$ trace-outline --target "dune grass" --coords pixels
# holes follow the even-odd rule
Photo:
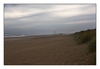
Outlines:
[[[96,52],[96,39],[94,38],[89,42],[88,47],[89,52]]]
[[[96,52],[94,52],[91,59],[91,65],[96,65]]]
[[[95,53],[95,56],[94,54],[91,58],[91,64],[95,65],[96,64],[96,29],[91,29],[93,30],[89,30],[77,32],[73,34],[74,37],[77,43],[78,44],[82,44],[87,43],[87,47],[88,53]]]
[[[78,44],[81,44],[86,43],[90,41],[95,37],[96,37],[96,29],[92,29],[94,30],[90,30],[82,31],[74,33],[74,36]]]

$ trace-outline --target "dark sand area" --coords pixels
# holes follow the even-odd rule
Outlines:
[[[66,35],[49,35],[47,36],[40,36],[32,37],[34,36],[23,37],[5,38],[4,41],[4,64],[7,65],[85,65],[90,64],[90,58],[92,54],[87,54],[87,44],[77,45],[75,41],[72,36]]]

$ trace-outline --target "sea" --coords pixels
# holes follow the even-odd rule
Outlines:
[[[28,36],[30,35],[24,34],[4,34],[4,38],[11,37],[23,37]]]

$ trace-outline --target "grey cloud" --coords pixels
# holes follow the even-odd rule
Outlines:
[[[51,17],[49,17],[50,16],[49,14],[51,13],[39,13],[39,14],[29,15],[24,17],[16,18],[15,19],[9,19],[13,21],[13,20],[16,20],[14,22],[16,22],[19,23],[20,21],[19,19],[24,19],[24,18],[27,18],[30,19],[30,21],[28,21],[28,23],[65,23],[66,22],[67,23],[67,22],[82,21],[82,20],[96,20],[96,14],[78,15],[78,16],[73,16],[73,17],[64,17],[64,18],[63,17],[58,17],[58,18],[55,17],[55,18],[54,17],[51,18]],[[48,19],[54,19],[54,20],[48,20]],[[22,22],[26,23],[23,20]],[[8,18],[7,20],[9,20]],[[18,21],[18,22],[17,21]],[[26,22],[27,22],[27,21]]]
[[[91,8],[95,8],[96,10],[96,4],[91,4],[86,6],[85,6],[81,8],[78,8],[82,10],[83,10],[83,11]]]
[[[4,21],[4,29],[5,31],[3,32],[8,33],[18,33],[33,34],[52,34],[55,30],[57,34],[58,33],[72,33],[82,30],[96,28],[95,26],[96,22],[78,23],[80,24],[74,23],[76,24],[72,23],[74,24],[66,24],[70,22],[84,21],[89,20],[94,20],[95,22],[96,18],[96,13],[92,14],[83,14],[85,15],[81,14],[76,16],[66,17],[54,17],[50,15],[50,14],[54,12],[55,11],[50,12],[52,11],[49,12],[42,12],[34,14],[31,14],[29,15],[16,18],[5,18]],[[13,9],[15,7],[15,10],[17,7],[21,8],[19,7],[23,7],[23,12],[25,9],[25,8],[29,9],[33,8],[44,9],[48,9],[53,7],[56,5],[21,5],[13,4],[15,5],[11,4],[13,5],[5,5],[4,9],[5,8],[6,8],[5,12],[11,10],[9,9]],[[90,5],[88,6],[84,6],[86,7],[77,8],[80,10],[84,10],[86,9],[95,7],[95,5]],[[28,20],[23,20],[21,19],[30,19]],[[14,7],[12,8],[10,7]],[[27,27],[28,26],[30,27]]]
[[[11,32],[9,33],[20,33],[31,34],[35,35],[36,34],[53,34],[54,31],[56,31],[56,33],[72,33],[83,30],[89,29],[96,28],[95,23],[86,23],[84,24],[71,24],[73,25],[69,24],[56,24],[48,25],[44,25],[33,27],[31,27],[27,29],[23,28],[24,29],[15,28],[11,27],[10,29],[10,27],[6,29],[5,28],[5,33],[9,32],[7,33]]]
[[[44,10],[49,9],[53,7],[53,5],[49,5],[39,4],[41,5],[37,4],[4,4],[4,9],[8,11],[18,8],[17,9],[24,11],[26,11],[27,8],[27,10],[35,8],[36,9],[40,9]]]
[[[62,17],[61,22],[73,22],[78,21],[91,20],[96,20],[96,15],[94,14],[91,14],[87,15],[82,15],[70,17],[63,18]]]

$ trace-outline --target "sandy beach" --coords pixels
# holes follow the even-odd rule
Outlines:
[[[5,38],[4,41],[4,65],[85,65],[90,64],[90,58],[92,54],[87,55],[87,44],[77,45],[75,41],[72,36],[66,35],[50,35],[46,36],[38,36],[34,37],[34,36],[23,37]]]

